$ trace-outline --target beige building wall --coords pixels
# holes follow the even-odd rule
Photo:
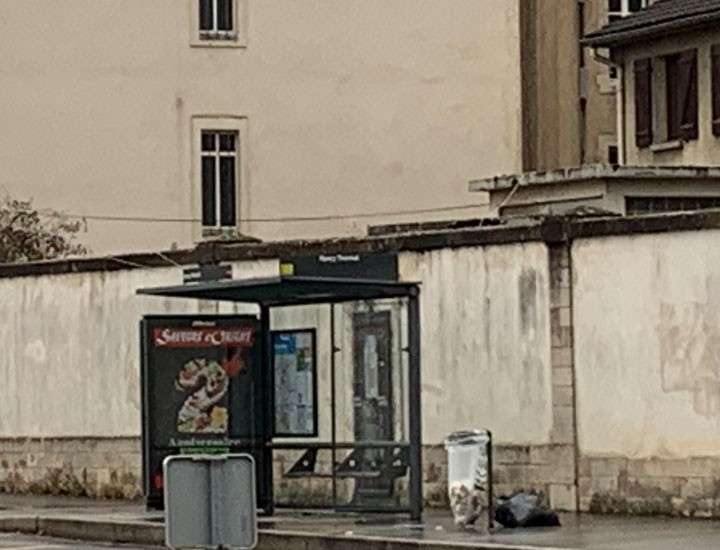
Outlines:
[[[709,32],[679,35],[675,37],[650,41],[617,52],[618,58],[623,65],[625,90],[624,99],[625,110],[624,121],[626,156],[628,164],[658,166],[716,166],[720,148],[720,141],[712,133],[711,47],[720,43],[720,31]],[[697,47],[698,79],[698,139],[675,144],[665,147],[661,144],[641,149],[635,145],[635,100],[634,96],[635,80],[633,69],[634,60],[659,57],[687,50]],[[656,122],[655,140],[659,139],[665,119],[662,91],[654,92],[653,117]],[[662,84],[662,71],[658,68],[653,70],[655,77],[653,85]]]
[[[547,170],[578,166],[581,162],[581,133],[578,42],[580,33],[577,0],[529,0],[520,2],[522,29],[522,54],[523,128],[523,171],[536,170]]]
[[[238,0],[242,13],[240,48],[200,48],[193,30],[194,0],[77,0],[0,1],[0,157],[2,190],[20,198],[34,198],[36,205],[83,217],[88,227],[79,238],[97,254],[191,246],[201,239],[195,132],[202,123],[238,128],[242,139],[239,208],[242,232],[262,239],[361,234],[370,223],[479,215],[485,211],[482,198],[467,195],[467,179],[521,170],[520,26],[518,0],[306,0]],[[423,212],[362,217],[357,214]]]
[[[579,40],[585,34],[608,23],[608,0],[528,0],[521,2],[523,90],[523,160],[523,170],[551,170],[559,168],[573,168],[585,164],[609,163],[609,147],[617,144],[616,92],[617,80],[611,77],[609,67],[595,58],[589,49],[581,50]]]
[[[592,49],[584,48],[585,63],[581,75],[581,93],[586,100],[585,115],[585,126],[583,142],[583,164],[609,163],[609,147],[618,145],[617,96],[620,70],[613,79],[610,66],[598,59],[609,56],[609,52],[601,50],[595,54]],[[584,20],[585,34],[596,30],[608,23],[608,0],[584,0]]]

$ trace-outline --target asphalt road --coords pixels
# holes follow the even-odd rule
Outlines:
[[[0,533],[0,550],[71,550],[79,548],[83,550],[109,550],[113,549],[122,550],[147,550],[149,548],[129,545],[120,545],[100,544],[91,542],[79,541],[70,541],[66,540],[9,533]]]

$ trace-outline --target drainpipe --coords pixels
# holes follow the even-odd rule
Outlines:
[[[495,209],[495,216],[499,218],[501,217],[501,212],[504,207],[511,201],[515,194],[518,190],[520,184],[516,179],[513,186],[508,194]]]
[[[625,100],[624,72],[623,66],[615,62],[610,58],[599,53],[598,49],[593,49],[593,59],[597,62],[609,67],[617,69],[617,88],[616,99],[617,121],[617,126],[616,130],[618,138],[618,160],[620,165],[626,165],[626,142],[625,121],[626,117]]]

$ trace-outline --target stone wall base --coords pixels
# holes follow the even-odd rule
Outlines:
[[[532,491],[538,493],[555,509],[561,511],[576,511],[576,496],[574,458],[574,448],[570,445],[548,445],[526,446],[498,445],[494,447],[493,460],[494,496],[509,495],[518,490]],[[424,454],[424,496],[426,505],[432,507],[448,507],[447,482],[447,457],[443,446],[426,447]]]
[[[581,510],[585,512],[640,515],[669,515],[704,518],[720,518],[720,457],[676,459],[630,459],[619,457],[581,457],[579,484]]]
[[[115,499],[136,499],[142,496],[141,438],[128,437],[124,438],[24,438],[0,439],[0,492],[11,493],[80,496]]]
[[[526,446],[499,445],[494,448],[494,494],[500,496],[522,489],[540,493],[555,510],[574,511],[578,500],[580,511],[607,514],[672,515],[692,517],[720,517],[720,457],[677,459],[630,459],[619,457],[580,457],[577,488],[575,484],[574,451],[572,445],[548,445]],[[133,499],[142,497],[141,445],[139,438],[24,438],[0,439],[0,492]],[[298,503],[309,507],[329,505],[332,501],[332,485],[328,479],[287,478],[282,476],[300,456],[297,452],[277,453],[275,460],[275,488],[277,501],[284,503]],[[447,456],[443,446],[426,446],[423,453],[425,506],[448,508],[447,483]],[[339,501],[347,502],[352,498],[353,481],[340,481],[337,486]],[[402,499],[407,499],[407,480],[398,480],[395,493]],[[330,463],[319,457],[318,470],[330,472]]]

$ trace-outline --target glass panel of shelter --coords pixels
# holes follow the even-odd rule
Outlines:
[[[407,306],[405,300],[376,300],[332,305],[274,308],[271,317],[271,327],[275,335],[280,331],[315,330],[316,429],[314,434],[296,437],[282,432],[274,438],[273,483],[276,504],[280,506],[309,508],[318,507],[382,511],[406,510],[409,506],[408,427],[408,401]],[[275,395],[276,429],[286,425],[288,411],[280,411],[282,396]],[[274,360],[275,377],[282,367]]]

